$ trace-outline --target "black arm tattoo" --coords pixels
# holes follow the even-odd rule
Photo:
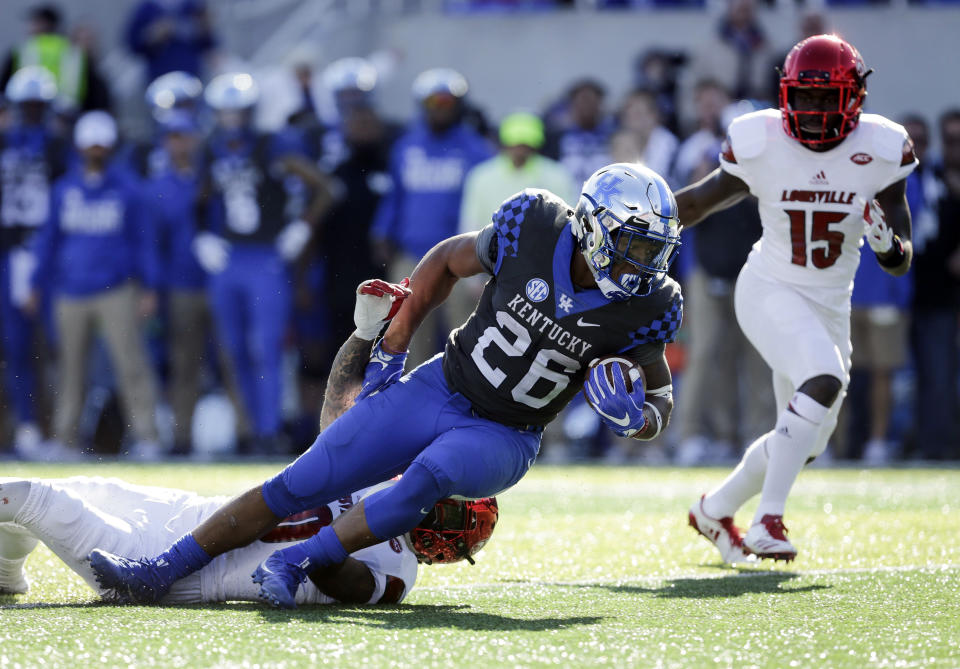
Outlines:
[[[373,342],[361,339],[352,334],[340,348],[335,358],[327,383],[323,405],[321,411],[321,431],[354,404],[355,398],[362,386],[364,372],[369,359]]]

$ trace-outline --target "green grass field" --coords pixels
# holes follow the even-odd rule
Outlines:
[[[501,523],[474,568],[466,564],[422,568],[417,585],[402,605],[393,607],[317,607],[282,613],[251,603],[159,609],[99,605],[90,590],[41,546],[26,565],[34,587],[27,596],[0,596],[0,667],[77,666],[298,666],[375,667],[650,666],[867,667],[960,666],[960,469],[813,470],[802,473],[789,503],[787,522],[800,553],[796,562],[735,570],[722,567],[713,548],[686,526],[686,509],[697,496],[723,477],[727,470],[563,467],[535,467],[517,487],[500,497]],[[103,464],[96,472],[142,483],[180,487],[208,493],[234,493],[274,472],[275,466],[173,465],[142,467]],[[0,475],[57,476],[91,472],[76,468],[4,464]]]

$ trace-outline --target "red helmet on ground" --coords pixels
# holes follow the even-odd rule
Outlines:
[[[836,35],[817,35],[800,41],[787,55],[781,75],[779,90],[779,107],[782,113],[783,128],[787,134],[805,145],[816,146],[836,142],[850,134],[857,126],[866,92],[865,81],[869,73],[857,49]],[[816,93],[820,103],[813,105],[796,100],[799,88]],[[836,95],[828,94],[836,90]]]
[[[428,564],[457,562],[465,559],[473,565],[473,557],[488,541],[498,520],[498,505],[495,497],[476,500],[458,500],[447,498],[440,500],[421,522],[404,537],[408,545],[420,561]]]

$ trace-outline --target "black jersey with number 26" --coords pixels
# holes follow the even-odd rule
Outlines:
[[[619,301],[607,300],[598,289],[576,289],[571,280],[571,260],[579,251],[570,227],[571,207],[548,191],[527,189],[508,199],[494,214],[492,224],[481,231],[477,246],[480,260],[493,276],[484,289],[477,307],[465,324],[452,332],[446,345],[443,366],[446,379],[453,389],[468,398],[481,415],[508,425],[542,425],[550,422],[581,388],[590,360],[621,352],[645,365],[661,358],[666,343],[673,341],[682,319],[682,295],[678,284],[668,278],[660,288],[648,296]]]

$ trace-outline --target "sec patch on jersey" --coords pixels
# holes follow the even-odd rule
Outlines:
[[[604,375],[611,389],[614,385],[613,368],[617,365],[621,366],[626,384],[626,388],[628,392],[633,392],[633,384],[639,381],[645,386],[646,381],[642,368],[633,361],[622,356],[614,355],[609,355],[591,361],[590,368],[600,366],[604,368]],[[587,404],[596,411],[596,407],[585,388],[582,391]]]

